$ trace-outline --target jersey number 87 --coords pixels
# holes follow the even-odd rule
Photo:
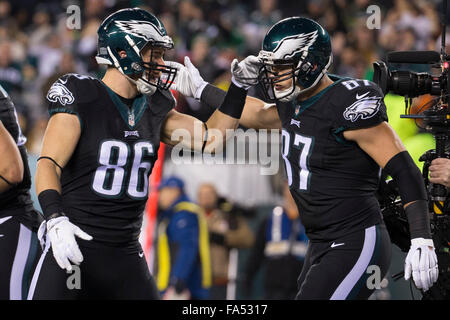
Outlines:
[[[285,130],[282,130],[282,156],[285,162],[285,166],[288,180],[289,187],[293,187],[298,188],[299,191],[308,191],[311,174],[308,164],[309,157],[312,150],[314,139],[311,137],[301,135],[297,133],[293,134],[292,147],[291,144],[291,136],[289,132]],[[293,182],[293,172],[291,162],[289,158],[292,152],[291,147],[299,150],[300,155],[298,160],[299,174],[299,182],[297,186],[292,186]]]

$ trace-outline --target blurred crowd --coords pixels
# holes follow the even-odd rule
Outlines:
[[[95,62],[97,29],[102,20],[114,11],[122,8],[140,6],[156,14],[163,22],[169,34],[175,42],[175,49],[167,52],[165,59],[183,62],[183,56],[188,55],[206,80],[226,89],[230,80],[229,69],[231,60],[259,52],[262,40],[269,27],[282,18],[295,15],[302,15],[314,19],[324,26],[332,37],[334,60],[331,72],[352,77],[372,79],[372,62],[378,59],[384,59],[386,52],[394,50],[439,50],[439,38],[441,31],[439,16],[442,6],[441,0],[316,0],[298,1],[276,0],[168,0],[164,1],[148,0],[70,0],[66,1],[46,0],[22,0],[10,1],[0,0],[0,83],[11,95],[19,112],[21,125],[28,138],[28,148],[31,153],[39,153],[41,140],[47,119],[45,95],[49,87],[60,75],[71,72],[100,76],[102,71]],[[199,103],[194,100],[180,97],[178,108],[201,118],[207,116]],[[375,4],[381,8],[380,29],[368,29],[366,24],[370,14],[366,8]],[[72,5],[78,5],[81,13],[81,29],[69,29],[66,22],[73,12],[66,9]]]

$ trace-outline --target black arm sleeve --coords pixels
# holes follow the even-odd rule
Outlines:
[[[404,151],[399,153],[390,159],[384,168],[385,172],[391,176],[396,182],[399,188],[400,196],[404,205],[405,204],[417,200],[427,200],[427,195],[423,178],[420,171],[407,151]]]
[[[423,200],[418,200],[411,204],[405,208],[405,212],[408,218],[410,234],[411,234],[411,239],[418,238],[431,239],[431,231],[428,213],[428,205],[427,201]]]
[[[205,88],[204,88],[200,98],[200,101],[209,107],[214,109],[214,110],[221,106],[224,100],[227,92],[217,87],[210,84],[207,84]]]
[[[220,105],[219,109],[222,113],[226,114],[235,119],[240,119],[244,107],[247,94],[247,90],[244,89],[237,86],[232,82],[228,90],[224,100],[222,104]]]
[[[409,228],[412,239],[417,238],[431,238],[430,225],[428,213],[427,196],[424,182],[420,171],[407,151],[399,153],[390,159],[384,169],[394,180],[397,184],[402,202],[404,205],[410,203],[405,209],[409,224]]]

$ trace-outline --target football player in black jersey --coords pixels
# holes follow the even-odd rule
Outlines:
[[[300,17],[291,17],[278,22],[267,33],[256,63],[262,64],[258,72],[248,72],[242,82],[253,85],[258,81],[262,84],[267,100],[274,102],[273,106],[255,98],[248,98],[240,121],[246,127],[258,129],[282,129],[282,153],[291,192],[296,202],[310,242],[303,269],[298,281],[299,289],[296,299],[367,299],[387,273],[391,257],[391,243],[383,221],[378,202],[375,196],[382,167],[397,183],[409,222],[411,237],[411,247],[405,261],[405,279],[412,277],[417,288],[427,291],[438,277],[437,259],[430,231],[426,191],[420,171],[387,121],[386,108],[383,101],[383,94],[377,85],[370,81],[339,77],[326,73],[332,62],[330,38],[326,30],[312,20]],[[218,98],[215,104],[219,105],[225,94],[218,89],[208,88]],[[378,284],[373,281],[372,275],[378,276]],[[193,72],[192,79],[197,78]]]
[[[84,299],[95,298],[118,299],[159,299],[153,278],[150,274],[138,239],[144,208],[148,194],[148,178],[157,157],[160,140],[170,145],[181,143],[194,150],[210,152],[215,148],[212,138],[218,132],[222,138],[226,129],[237,127],[246,95],[246,89],[239,86],[239,81],[234,81],[221,107],[204,123],[190,116],[173,111],[175,100],[168,89],[173,83],[176,90],[178,81],[188,74],[183,65],[163,61],[165,51],[173,47],[173,43],[159,19],[141,8],[119,10],[105,19],[98,29],[98,49],[97,62],[109,66],[102,80],[75,74],[65,75],[55,82],[47,94],[50,118],[46,131],[36,173],[36,189],[46,222],[41,225],[40,233],[45,234],[46,246],[32,280],[28,299]],[[238,77],[254,67],[255,57],[233,64],[232,75]],[[181,128],[191,137],[185,140],[186,135],[174,133]],[[193,96],[199,87],[190,84],[189,88]],[[201,92],[207,86],[202,84]]]
[[[384,225],[375,193],[382,167],[397,182],[410,226],[411,246],[405,262],[405,278],[412,276],[417,287],[426,291],[437,279],[437,260],[430,231],[426,191],[421,174],[395,132],[387,122],[386,108],[381,90],[372,81],[334,77],[326,73],[332,61],[330,38],[326,31],[317,23],[309,19],[295,17],[280,21],[269,30],[265,37],[259,57],[264,61],[260,79],[269,97],[276,101],[276,108],[271,109],[273,119],[278,119],[282,132],[283,146],[282,155],[285,161],[290,188],[299,208],[308,236],[311,240],[303,270],[299,278],[299,291],[296,299],[367,299],[376,287],[367,280],[377,267],[381,280],[388,270],[391,256],[391,246],[389,236]]]
[[[1,254],[0,263],[0,300],[17,300],[26,299],[33,268],[40,249],[38,244],[36,232],[43,217],[33,207],[29,192],[31,185],[31,178],[28,164],[27,153],[24,145],[26,140],[21,131],[13,103],[4,89],[0,86],[0,152],[1,156],[0,167],[0,250]]]

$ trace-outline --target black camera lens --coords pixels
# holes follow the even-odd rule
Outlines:
[[[389,71],[385,63],[380,61],[374,62],[374,72],[373,81],[379,85],[385,95],[389,92],[391,92],[399,95],[406,96],[411,98],[426,94],[436,95],[437,96],[441,94],[442,80],[440,77],[435,77],[427,73],[417,73],[409,71],[400,70],[394,71]]]
[[[391,73],[390,82],[388,78],[388,89],[394,93],[404,96],[415,97],[426,94],[439,95],[440,93],[440,86],[438,80],[438,86],[434,85],[434,78],[430,75],[426,73],[418,73],[407,71],[403,71],[394,71]]]

